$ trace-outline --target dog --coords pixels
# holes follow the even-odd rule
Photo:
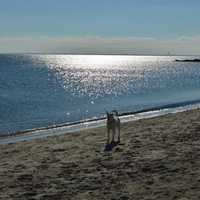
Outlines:
[[[107,129],[107,144],[111,143],[110,142],[110,131],[112,131],[112,139],[111,144],[118,144],[120,143],[120,121],[118,113],[116,110],[114,110],[110,113],[106,111],[107,117],[107,123],[106,121]],[[117,130],[118,136],[117,143],[115,141],[116,130]]]

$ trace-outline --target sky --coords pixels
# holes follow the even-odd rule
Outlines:
[[[172,54],[191,54],[200,55],[200,0],[56,0],[36,0],[32,1],[24,0],[0,0],[0,53],[32,52],[35,53],[74,53],[82,54],[86,53],[103,54],[166,54],[169,52]]]

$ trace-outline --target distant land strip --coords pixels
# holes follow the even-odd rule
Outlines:
[[[174,60],[177,62],[200,62],[200,59],[185,59],[181,60],[179,59]]]

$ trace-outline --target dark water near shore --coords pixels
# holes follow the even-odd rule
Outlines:
[[[116,109],[122,112],[134,111],[163,106],[171,104],[181,105],[183,102],[187,103],[200,100],[200,63],[194,63],[174,62],[175,59],[191,59],[194,57],[166,56],[108,56],[86,55],[5,55],[0,55],[0,134],[7,133],[68,122],[72,122],[96,117],[97,118],[103,116],[106,110]]]

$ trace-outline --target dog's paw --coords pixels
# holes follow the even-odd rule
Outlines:
[[[116,143],[118,144],[116,145],[120,145],[121,143],[119,139]]]

